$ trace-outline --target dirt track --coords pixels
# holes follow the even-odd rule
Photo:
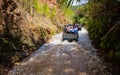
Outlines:
[[[7,75],[111,75],[108,71],[107,73],[106,67],[99,57],[97,56],[96,51],[91,44],[91,40],[90,42],[88,35],[88,33],[83,27],[82,31],[79,32],[79,41],[77,42],[70,42],[66,41],[62,42],[61,39],[62,35],[61,33],[54,36],[53,37],[49,42],[49,43],[44,44],[42,47],[28,58],[19,64],[14,66],[13,70],[9,71],[9,74]]]

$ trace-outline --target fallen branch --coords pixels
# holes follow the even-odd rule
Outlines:
[[[114,23],[116,24],[111,27],[113,28],[110,28],[103,38],[105,38],[116,28],[118,28],[116,27],[120,25],[120,20],[118,21],[116,22],[118,23]]]

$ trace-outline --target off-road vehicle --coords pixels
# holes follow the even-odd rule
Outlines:
[[[76,25],[69,24],[67,25],[66,26],[65,24],[63,33],[62,38],[63,42],[64,40],[73,41],[73,40],[77,41],[79,37],[78,35],[78,31],[81,30],[81,27]]]

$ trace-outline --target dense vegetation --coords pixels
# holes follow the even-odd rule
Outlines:
[[[88,29],[90,37],[93,41],[93,42],[99,49],[100,50],[104,51],[104,52],[107,56],[108,57],[117,61],[119,61],[120,59],[120,39],[119,41],[120,35],[120,1],[118,0],[90,0],[87,4],[80,6],[74,7],[70,7],[74,0],[57,0],[59,4],[54,3],[55,0],[53,0],[53,6],[49,6],[50,0],[47,1],[39,0],[0,0],[4,2],[2,6],[2,2],[0,2],[0,58],[5,58],[0,60],[4,65],[4,62],[9,62],[5,64],[7,64],[10,62],[15,62],[27,56],[33,52],[33,51],[38,49],[40,45],[41,45],[46,42],[49,37],[57,32],[59,32],[61,27],[63,27],[63,24],[68,23],[80,23],[82,24]],[[73,13],[75,12],[72,12],[76,11],[76,14]],[[72,11],[73,10],[70,9],[75,9]],[[81,0],[76,0],[79,1]],[[73,20],[74,17],[74,22]]]
[[[120,11],[120,1],[116,0],[90,0],[88,3],[82,6],[79,6],[79,8],[77,8],[77,15],[73,18],[75,19],[74,21],[79,23],[83,23],[81,24],[85,25],[89,32],[90,36],[90,37],[93,41],[93,42],[99,49],[104,51],[104,52],[107,56],[108,57],[118,61],[119,59],[120,61],[120,38],[119,40],[120,36],[120,13],[119,15]]]
[[[52,36],[50,35],[52,35],[60,31],[60,30],[64,25],[66,23],[72,22],[72,15],[75,14],[68,8],[67,10],[63,10],[63,11],[58,6],[57,2],[54,0],[49,0],[45,1],[41,0],[1,0],[0,3],[0,59],[0,64],[7,65],[7,67],[13,63],[19,61],[25,57],[29,55],[36,50]],[[69,16],[70,14],[71,16]],[[70,19],[67,19],[68,18]]]

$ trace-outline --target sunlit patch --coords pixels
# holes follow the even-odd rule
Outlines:
[[[55,35],[54,35],[50,41],[49,39],[49,43],[52,44],[59,44],[63,41],[61,40],[62,38],[62,33],[59,34]]]
[[[74,72],[74,69],[68,68],[67,67],[64,71],[64,72],[69,73],[70,72]]]
[[[15,62],[15,65],[20,65],[20,62]]]
[[[79,31],[79,38],[78,42],[72,41],[74,42],[68,42],[67,40],[63,41],[61,40],[62,36],[62,34],[58,34],[54,36],[53,37],[50,41],[45,44],[41,46],[41,48],[33,54],[30,57],[30,58],[25,61],[21,63],[17,63],[12,71],[10,71],[8,75],[15,75],[19,73],[19,75],[23,75],[22,72],[24,72],[24,75],[58,75],[58,73],[62,75],[92,75],[96,75],[97,70],[101,72],[105,72],[104,69],[103,64],[102,66],[101,60],[97,57],[98,56],[92,53],[96,53],[93,46],[91,44],[88,34],[87,30],[84,28],[83,27],[81,31]],[[103,73],[99,73],[99,75],[104,75]],[[94,69],[96,70],[93,70]]]
[[[53,69],[52,68],[48,68],[47,71],[49,72],[53,72]]]
[[[65,42],[64,40],[62,44],[68,44],[69,43],[66,39]]]
[[[84,72],[80,72],[79,75],[88,75]]]
[[[74,47],[70,49],[73,51],[78,51],[80,50],[75,47]]]
[[[51,57],[55,57],[55,55],[51,55]]]
[[[71,42],[68,42],[68,40],[66,40],[61,43],[63,44],[76,44],[76,42],[75,41]]]
[[[70,59],[68,62],[67,60],[67,64],[71,63]]]
[[[79,31],[79,33],[83,33],[88,34],[88,31],[84,28],[83,27],[81,31]]]
[[[66,53],[62,53],[62,56],[67,57],[69,55]]]
[[[29,61],[33,61],[33,58],[30,58]]]

